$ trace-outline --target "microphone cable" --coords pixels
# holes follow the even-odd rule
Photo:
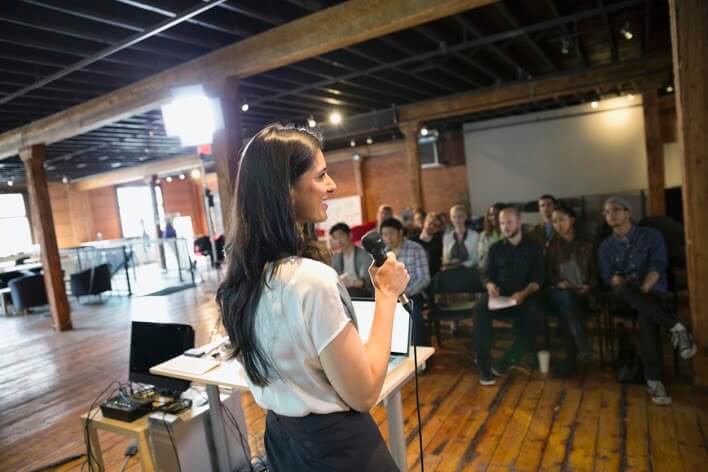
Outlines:
[[[422,433],[422,424],[420,410],[419,391],[418,368],[416,335],[417,337],[416,325],[411,304],[416,302],[411,302],[403,305],[404,309],[407,311],[411,320],[411,324],[413,328],[413,337],[412,341],[414,360],[414,371],[415,393],[416,406],[418,426],[419,452],[420,468],[421,472],[424,472],[423,436]]]

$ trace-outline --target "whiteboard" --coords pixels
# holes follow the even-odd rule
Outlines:
[[[353,196],[329,199],[326,202],[328,206],[327,215],[327,220],[321,223],[317,224],[317,228],[323,230],[326,238],[329,238],[329,229],[337,223],[343,222],[351,227],[359,225],[363,223],[361,208],[361,197],[357,195]]]

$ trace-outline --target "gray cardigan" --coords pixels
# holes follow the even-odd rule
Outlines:
[[[354,265],[357,277],[364,280],[364,287],[373,297],[374,291],[373,285],[369,275],[368,270],[372,262],[372,257],[363,249],[357,246],[354,246]],[[333,255],[331,262],[332,266],[339,275],[342,275],[344,270],[343,254],[341,252]]]

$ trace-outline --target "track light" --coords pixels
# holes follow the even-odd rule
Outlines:
[[[13,186],[14,184],[15,183],[11,180],[9,180],[8,182],[7,180],[7,185],[9,186]]]
[[[69,183],[69,180],[67,176],[63,176],[62,179],[62,183],[67,184]]]
[[[170,183],[172,182],[172,178],[173,177],[169,176],[166,179],[165,178],[166,182]]]
[[[201,173],[199,169],[192,169],[192,170],[190,173],[191,177],[196,180],[197,178],[198,180],[201,176]]]
[[[183,174],[179,174],[179,179],[181,180],[183,180],[187,177]]]
[[[156,185],[159,185],[160,183],[160,179],[156,179],[155,182]]]
[[[315,128],[317,125],[317,123],[314,117],[313,116],[309,116],[307,120],[307,124],[309,128]]]
[[[591,106],[593,109],[597,109],[599,106],[599,102],[597,100],[593,100],[592,102],[591,100]]]
[[[631,40],[633,37],[633,33],[631,32],[629,20],[624,25],[620,31],[620,33],[624,36],[626,40]]]
[[[366,142],[369,145],[373,144],[373,139],[371,137],[367,137]]]
[[[241,109],[243,112],[247,112],[249,110],[249,106],[248,103],[243,103],[241,107]]]
[[[674,92],[674,89],[672,84],[670,84],[665,88],[667,89],[665,89],[667,93],[671,93]]]
[[[429,133],[429,129],[428,131],[427,127],[422,127],[420,131],[420,135],[423,136],[427,136]]]
[[[342,120],[342,114],[337,111],[333,111],[335,112],[330,113],[329,118],[330,123],[334,125],[338,125],[341,124]]]
[[[349,144],[350,144],[350,147],[356,147],[356,141],[353,139],[352,139]]]

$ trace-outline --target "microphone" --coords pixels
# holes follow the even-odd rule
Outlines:
[[[378,267],[382,266],[387,259],[386,252],[386,247],[378,232],[372,230],[365,235],[362,239],[362,247],[374,258],[374,264]],[[404,292],[398,298],[398,302],[402,304],[405,309],[409,312],[411,312],[412,308],[411,302]]]

